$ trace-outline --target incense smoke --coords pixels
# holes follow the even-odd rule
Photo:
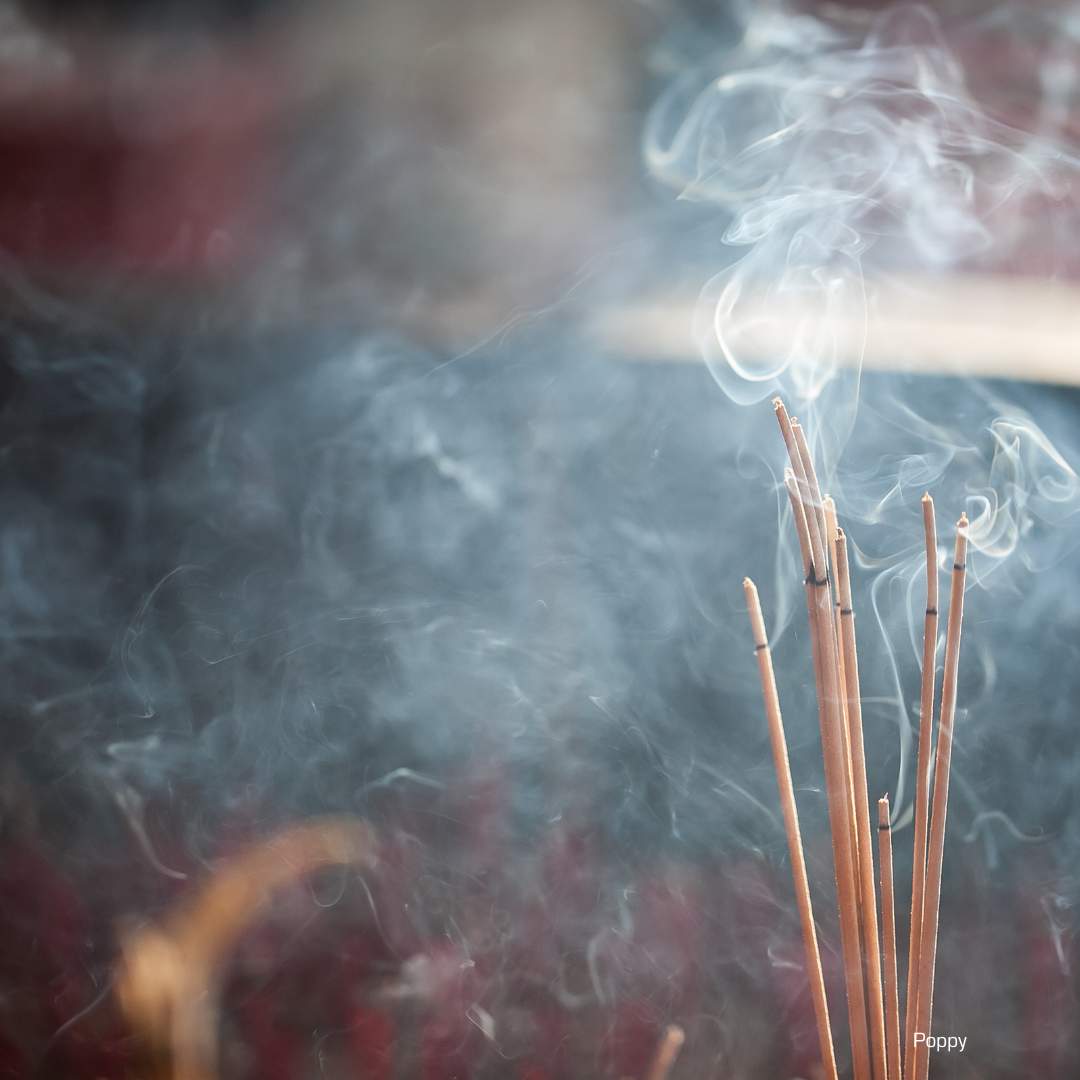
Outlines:
[[[741,5],[742,36],[737,43],[677,78],[654,108],[644,139],[650,169],[688,201],[712,205],[727,223],[723,241],[742,256],[715,253],[722,268],[702,287],[694,330],[709,372],[730,401],[752,407],[778,392],[807,424],[824,488],[834,495],[862,572],[860,665],[874,780],[891,791],[895,825],[909,823],[925,582],[919,501],[926,489],[935,496],[942,568],[952,556],[951,525],[963,508],[972,522],[968,617],[951,816],[971,823],[951,856],[990,895],[1001,896],[1001,864],[1036,866],[1047,936],[1060,943],[1063,915],[1080,886],[1065,854],[1075,842],[1075,745],[1049,734],[1068,712],[1059,680],[1075,661],[1080,589],[1076,555],[1080,486],[1069,392],[1040,393],[1027,387],[861,373],[863,355],[886,296],[900,294],[917,310],[961,275],[1027,275],[1047,282],[1075,272],[1080,160],[1066,137],[1060,102],[1075,66],[1065,45],[1048,45],[1041,68],[1044,99],[1025,116],[1014,108],[1007,122],[974,92],[950,42],[971,34],[971,25],[946,25],[925,5],[898,4],[879,14],[825,5],[817,17],[786,4]],[[786,637],[801,592],[790,517],[780,502],[784,536],[777,548],[773,636]],[[951,1023],[998,1015],[1003,1048],[1032,1037],[1014,1031],[990,992],[952,981]],[[1068,39],[1065,11],[1004,5],[975,21],[975,31],[1044,19],[1045,41]],[[1060,995],[1046,1016],[1071,994],[1069,945],[1056,949]],[[783,451],[776,444],[759,450],[776,485]],[[981,978],[1007,985],[984,944]]]
[[[879,631],[886,643],[896,632],[895,608],[904,610],[913,652],[905,659],[886,648],[904,756],[911,733],[899,667],[919,656],[917,500],[929,488],[947,520],[963,506],[972,522],[973,584],[1009,578],[1012,592],[1021,588],[1009,563],[1014,554],[1029,572],[1055,564],[1074,542],[1067,524],[1080,508],[1080,477],[1032,416],[994,391],[976,391],[986,402],[980,425],[945,412],[932,421],[923,402],[909,403],[902,390],[862,396],[861,436],[855,425],[860,402],[859,364],[877,296],[886,283],[927,298],[954,273],[1032,272],[1030,251],[1038,247],[1040,273],[1050,279],[1066,267],[1080,190],[1080,158],[1054,142],[994,120],[971,93],[934,12],[922,5],[902,4],[887,9],[869,25],[825,21],[775,4],[746,7],[742,40],[719,59],[704,89],[699,68],[675,84],[656,108],[645,137],[649,165],[685,199],[713,203],[731,215],[724,242],[750,250],[707,282],[699,302],[695,333],[710,371],[729,399],[746,406],[780,392],[806,420],[820,457],[819,468],[846,518],[875,528],[856,532],[861,565],[876,572],[871,595]],[[894,805],[901,805],[906,771],[902,765]],[[887,438],[866,439],[875,424],[885,427]],[[1068,226],[1047,231],[1045,219]]]
[[[739,304],[770,294],[799,312],[828,300],[844,326],[883,271],[1009,260],[994,221],[1032,192],[1058,199],[1070,161],[981,117],[924,13],[886,15],[872,46],[824,21],[759,10],[730,68],[679,128],[688,79],[662,101],[649,124],[653,165],[691,192],[735,211],[730,236],[753,246],[710,295],[727,298],[709,367],[734,400],[717,393],[705,366],[635,365],[595,353],[565,320],[542,320],[463,355],[339,329],[125,334],[8,280],[15,311],[0,334],[0,707],[4,712],[1,839],[38,844],[76,894],[68,938],[47,935],[61,903],[16,905],[17,941],[69,940],[65,1013],[41,1020],[41,1046],[63,1027],[85,1053],[123,917],[158,918],[231,851],[286,820],[335,810],[364,815],[386,841],[385,865],[371,878],[324,881],[288,902],[244,950],[228,1023],[239,1031],[253,1002],[320,1049],[359,1021],[333,1009],[399,1007],[437,1020],[427,1043],[476,1056],[478,1075],[565,1076],[571,1051],[600,1076],[641,1075],[664,1022],[686,1026],[685,1075],[763,1075],[813,1067],[798,932],[739,581],[757,578],[767,610],[793,612],[799,575],[775,465],[783,451],[768,408],[736,405],[779,389],[799,402],[864,568],[858,598],[873,786],[894,791],[917,678],[918,498],[933,487],[943,528],[966,506],[980,549],[971,574],[992,587],[971,597],[954,807],[959,906],[981,913],[960,926],[981,949],[943,948],[945,992],[1000,1034],[968,1050],[980,1067],[1020,1039],[986,988],[1014,975],[1007,874],[1037,848],[1049,865],[1033,908],[1067,958],[1075,881],[1057,870],[1079,843],[1074,715],[1080,578],[1073,552],[1075,401],[1043,390],[857,374],[820,317],[794,329],[776,367],[762,361]],[[815,890],[828,890],[825,814],[809,658],[794,617],[780,615],[776,654]],[[948,977],[985,956],[978,986]]]
[[[747,404],[780,392],[813,403],[833,384],[846,354],[857,353],[875,299],[867,290],[866,271],[1004,270],[1015,264],[1032,231],[1032,220],[1074,206],[1080,159],[1051,143],[992,120],[966,88],[962,68],[949,50],[936,18],[928,8],[903,3],[885,11],[863,36],[771,5],[749,8],[743,40],[718,62],[723,72],[698,93],[684,116],[680,113],[700,71],[677,83],[655,110],[645,141],[650,168],[689,200],[715,202],[733,215],[724,242],[751,248],[748,254],[709,281],[703,293],[696,335],[716,381],[733,400]],[[1041,273],[1052,277],[1064,268],[1070,237],[1057,231],[1042,255]],[[832,426],[847,430],[854,402],[851,391],[828,403]]]

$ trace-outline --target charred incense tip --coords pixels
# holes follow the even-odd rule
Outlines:
[[[926,492],[921,500],[923,504],[933,504],[933,500],[929,493],[930,492]]]
[[[966,515],[966,512],[962,512],[959,520],[957,524],[957,528],[963,528],[969,525],[969,521]]]
[[[890,818],[890,808],[888,795],[878,800],[878,816],[880,829],[888,829],[890,826],[889,822]]]

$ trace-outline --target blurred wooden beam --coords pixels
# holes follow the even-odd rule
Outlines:
[[[1080,387],[1080,282],[1039,280],[1032,278],[961,275],[937,278],[891,278],[868,282],[864,338],[862,317],[841,311],[830,315],[830,339],[837,343],[837,364],[853,367],[861,360],[866,369],[1016,379]],[[701,352],[691,333],[697,296],[690,294],[667,296],[598,311],[591,326],[602,349],[626,359],[644,361],[701,361]],[[825,329],[823,309],[808,303],[771,303],[750,297],[742,311],[755,326],[744,338],[748,354],[764,359],[785,354],[795,333],[812,340]]]

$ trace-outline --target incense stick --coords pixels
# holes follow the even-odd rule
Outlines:
[[[918,998],[915,1030],[929,1036],[931,1030],[932,1002],[938,929],[944,838],[956,702],[957,676],[963,607],[968,538],[966,514],[962,514],[957,526],[947,631],[943,681],[929,838],[920,946]],[[925,1038],[915,1051],[913,1080],[927,1080],[929,1050]]]
[[[802,429],[788,417],[782,401],[774,399],[774,408],[791,457],[794,484],[787,484],[798,526],[801,509],[806,525],[800,532],[806,580],[810,633],[819,708],[840,919],[840,925],[855,1080],[871,1080],[871,1073],[858,901],[859,894],[852,837],[852,791],[838,667],[838,652],[833,623],[833,609],[824,536],[825,525],[820,491]]]
[[[799,486],[802,505],[800,513],[805,517],[808,552],[804,552],[804,564],[808,563],[807,599],[819,705],[840,919],[841,939],[855,1080],[871,1080],[871,1067],[867,1023],[855,850],[849,751],[845,724],[841,709],[842,695],[838,670],[838,654],[833,628],[832,602],[827,567],[827,548],[822,547],[824,520],[821,497],[802,430],[795,422],[788,422],[781,402],[776,409],[783,430],[789,423],[792,437],[788,441],[797,454],[792,464],[803,479]]]
[[[852,792],[850,816],[851,840],[857,884],[856,894],[864,969],[865,988],[869,997],[870,1029],[873,1067],[877,1080],[886,1080],[883,1026],[877,1022],[880,1009],[880,966],[877,962],[876,897],[873,891],[873,858],[869,848],[869,829],[858,825],[859,817],[869,815],[868,805],[860,809],[861,804],[855,797],[855,788],[865,791],[865,767],[858,771],[855,763],[863,758],[860,718],[858,744],[860,748],[857,752],[853,741],[852,720],[849,704],[847,661],[842,641],[842,603],[836,544],[839,533],[835,503],[831,496],[825,495],[822,502],[833,582],[835,625],[843,723],[845,754]],[[875,962],[872,970],[868,963],[871,956]],[[856,697],[858,696],[856,671]]]
[[[672,1024],[668,1026],[661,1038],[647,1074],[647,1080],[666,1080],[673,1066],[685,1039],[684,1031],[680,1026]]]
[[[785,827],[787,836],[807,962],[808,972],[826,1080],[837,1080],[837,1069],[822,967],[814,919],[786,741],[769,645],[757,590],[753,582],[746,577],[744,588],[755,644]]]
[[[887,1045],[887,1073],[889,1080],[899,1080],[901,1073],[901,1051],[895,925],[895,904],[893,878],[893,865],[889,799],[887,795],[878,801],[878,823],[879,833],[881,898]]]
[[[905,1080],[913,1080],[914,1035],[917,1015],[920,973],[921,932],[923,916],[926,862],[927,827],[929,808],[929,788],[938,627],[938,581],[936,527],[933,500],[927,492],[922,499],[926,554],[927,596],[924,630],[920,708],[920,720],[914,812],[914,849],[905,1032]]]
[[[790,426],[801,463],[805,480],[808,520],[811,524],[811,537],[819,546],[814,550],[815,564],[819,569],[823,581],[815,583],[828,586],[829,554],[829,545],[824,514],[824,504],[804,430],[796,419],[791,419]],[[831,619],[832,610],[830,606],[829,614]]]
[[[860,910],[870,1018],[870,1031],[875,1075],[882,1080],[887,1078],[884,1011],[875,883],[873,869],[873,847],[871,830],[854,620],[846,537],[839,528],[833,545],[837,575],[843,667],[846,680],[846,713],[849,738],[861,901]]]
[[[822,498],[831,563],[832,575],[834,583],[838,582],[838,578],[835,554],[835,540],[838,529],[837,517],[835,503],[831,496],[826,495]],[[838,589],[834,589],[835,633],[839,642],[841,633],[841,603]],[[844,657],[842,648],[838,651],[841,685],[846,687],[846,680],[844,670]]]
[[[838,530],[835,502],[826,494],[822,500],[828,551],[833,584],[834,606],[834,629],[836,637],[839,679],[841,690],[841,709],[843,717],[843,733],[846,759],[849,776],[854,776],[852,769],[853,753],[847,703],[845,663],[845,658],[841,640],[841,607],[836,560],[835,541]],[[861,865],[863,858],[856,826],[854,801],[851,810],[851,844],[854,854],[855,870],[858,881],[862,880]],[[862,912],[863,898],[861,890],[856,894],[860,910],[860,928],[863,924]]]
[[[803,562],[804,582],[809,587],[813,581],[812,557],[805,508],[800,496],[797,479],[792,468],[786,467],[784,473],[785,483],[791,504],[796,525],[796,530]]]

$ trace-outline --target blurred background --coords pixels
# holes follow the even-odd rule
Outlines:
[[[146,313],[200,311],[237,326],[322,324],[328,319],[365,328],[412,325],[433,336],[481,337],[520,312],[537,310],[562,295],[592,259],[618,242],[621,218],[641,202],[642,172],[638,151],[640,117],[651,88],[645,53],[667,14],[633,4],[358,3],[354,2],[151,3],[11,4],[4,8],[2,237],[4,246],[23,268],[76,295]]]
[[[715,383],[692,330],[701,290],[742,253],[727,241],[740,208],[699,194],[656,163],[695,100],[727,72],[860,50],[887,5],[656,0],[0,0],[0,1076],[100,1080],[168,1076],[116,1000],[121,943],[189,901],[227,862],[291,822],[334,811],[370,820],[383,844],[373,872],[329,870],[284,889],[221,962],[218,1074],[224,1078],[644,1080],[667,1023],[687,1031],[673,1077],[818,1078],[821,1068],[773,771],[740,592],[744,573],[759,581],[773,635],[840,1047],[844,1012],[820,749],[793,539],[776,486],[783,450],[768,406],[735,404]],[[1080,5],[941,0],[938,40],[905,39],[921,64],[959,72],[981,117],[1015,133],[1046,185],[968,185],[991,242],[923,266],[883,241],[865,262],[877,290],[865,348],[835,353],[836,425],[822,403],[804,405],[855,548],[871,796],[894,795],[900,926],[910,869],[911,730],[917,725],[920,495],[932,489],[944,533],[963,507],[985,524],[969,608],[947,857],[935,1031],[969,1037],[966,1052],[934,1059],[934,1076],[1072,1078],[1080,1066],[1076,952],[1080,557],[1077,553],[1080,277],[1074,154],[1080,153]],[[691,180],[735,156],[706,133],[689,151]],[[964,176],[936,146],[925,155],[944,185],[966,192]],[[717,114],[734,131],[745,119],[736,104]]]

